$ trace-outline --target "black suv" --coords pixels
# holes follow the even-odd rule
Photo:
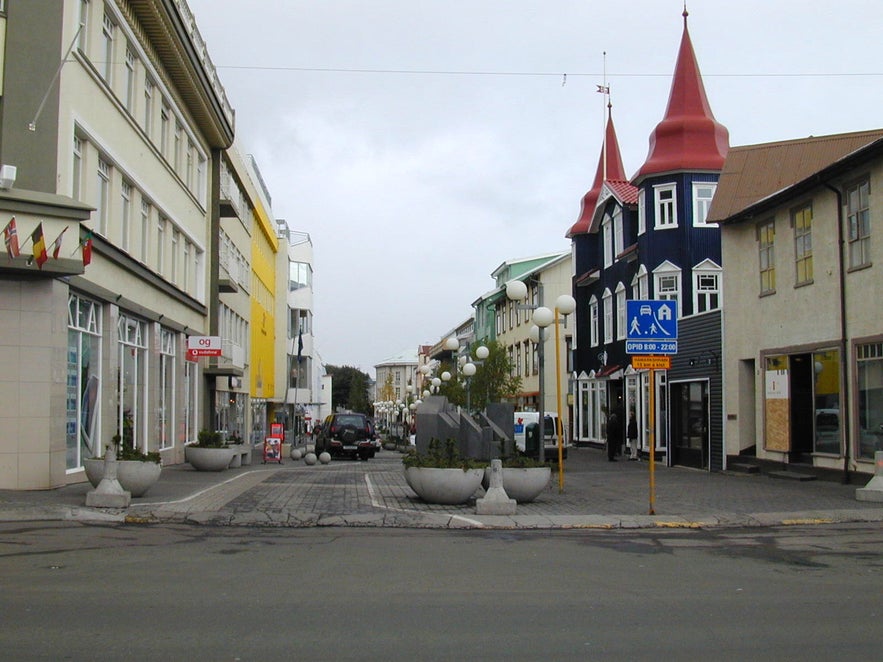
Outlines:
[[[333,457],[350,457],[365,460],[374,457],[376,450],[373,442],[374,432],[367,416],[360,413],[337,413],[326,417],[316,443],[316,453],[327,451]]]

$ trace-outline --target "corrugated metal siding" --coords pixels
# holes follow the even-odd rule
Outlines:
[[[721,354],[722,342],[722,318],[719,310],[705,314],[681,319],[678,325],[678,353],[672,357],[672,368],[668,374],[669,382],[681,381],[708,380],[709,386],[709,425],[710,445],[709,468],[713,471],[723,470],[724,461],[723,422],[723,363]],[[692,358],[694,365],[689,365]],[[709,359],[711,364],[705,364]]]

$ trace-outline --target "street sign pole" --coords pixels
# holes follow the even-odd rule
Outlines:
[[[649,443],[650,447],[649,468],[649,515],[655,515],[655,369],[649,368],[649,380],[650,384],[649,393]]]

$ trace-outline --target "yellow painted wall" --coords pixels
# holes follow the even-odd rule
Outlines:
[[[278,242],[270,218],[261,205],[257,204],[254,211],[255,231],[252,236],[252,259],[251,320],[250,393],[253,398],[269,398],[275,394],[275,318],[276,276],[275,265]],[[280,295],[285,296],[284,289]]]

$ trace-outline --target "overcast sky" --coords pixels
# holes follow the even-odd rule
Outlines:
[[[595,86],[610,84],[614,119],[626,170],[631,177],[647,157],[649,136],[664,114],[683,26],[681,0],[188,0],[236,114],[236,136],[256,159],[272,196],[274,216],[311,235],[315,254],[315,331],[318,350],[328,364],[354,366],[374,376],[373,366],[402,351],[437,340],[471,314],[471,302],[494,286],[490,273],[507,259],[570,249],[565,234],[578,217],[580,200],[592,184],[601,148],[605,101]],[[731,146],[883,128],[883,5],[877,0],[689,0],[688,26],[713,113],[729,130]]]

